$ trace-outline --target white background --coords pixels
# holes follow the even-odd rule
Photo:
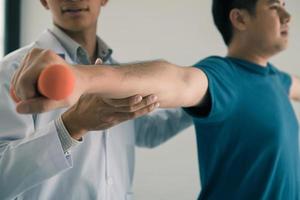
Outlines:
[[[111,0],[103,10],[100,19],[98,33],[114,50],[114,55],[119,61],[124,62],[162,58],[181,65],[191,65],[203,58],[212,54],[225,55],[226,49],[220,36],[213,24],[211,13],[211,0],[189,0],[185,1],[179,0],[166,1],[158,0]],[[194,130],[193,126],[161,147],[151,150],[138,149],[134,188],[136,199],[151,200],[182,200],[195,199],[200,189]],[[272,62],[284,70],[294,74],[300,75],[300,67],[299,58],[300,42],[297,36],[300,34],[300,0],[287,0],[287,7],[293,17],[291,28],[290,48],[274,58]],[[23,0],[22,13],[22,45],[27,44],[35,39],[51,22],[51,18],[48,12],[43,9],[38,0]],[[294,107],[300,117],[300,107],[299,103]]]

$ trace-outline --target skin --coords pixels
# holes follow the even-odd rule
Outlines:
[[[52,15],[53,23],[60,28],[66,33],[74,40],[80,44],[86,49],[90,56],[92,63],[94,63],[96,58],[95,56],[96,44],[96,34],[98,19],[101,12],[101,8],[105,6],[108,2],[108,0],[77,0],[73,1],[69,0],[40,0],[45,9],[50,10]],[[81,12],[73,12],[79,9],[81,9]]]
[[[135,94],[141,94],[144,96],[148,94],[154,94],[158,97],[161,107],[179,107],[200,106],[202,107],[208,96],[208,80],[204,72],[199,69],[192,67],[181,67],[165,61],[155,61],[125,65],[119,68],[109,68],[103,65],[95,68],[91,67],[73,66],[72,69],[77,76],[77,80],[82,86],[81,92],[86,94],[95,92],[109,98],[123,98]],[[234,9],[230,12],[230,19],[232,23],[234,31],[233,39],[229,45],[228,52],[229,56],[246,60],[258,64],[262,67],[265,67],[269,59],[273,56],[286,48],[288,41],[288,27],[291,17],[285,10],[283,1],[263,0],[259,0],[256,7],[256,13],[253,15],[244,10]],[[58,62],[59,58],[51,52],[35,49],[31,53],[37,55],[30,57],[29,63],[33,63],[52,62]],[[26,67],[28,71],[20,75],[18,79],[26,83],[32,80],[36,80],[37,76],[33,73],[29,74],[29,71],[37,71],[42,65],[35,65]],[[300,100],[300,95],[299,89],[300,85],[299,80],[294,76],[290,93],[290,97],[294,100]],[[30,91],[34,91],[34,85],[30,84],[24,85],[17,84],[16,88],[26,93],[23,98],[28,99]],[[19,112],[30,104],[24,104],[18,106]],[[80,132],[80,128],[75,131]],[[44,54],[44,56],[36,56]]]
[[[259,0],[256,6],[256,10],[254,14],[252,14],[245,10],[235,9],[231,11],[230,16],[231,21],[234,26],[234,36],[232,41],[229,46],[228,52],[228,56],[244,59],[258,64],[265,67],[269,59],[273,56],[287,48],[288,42],[288,37],[289,23],[291,19],[290,14],[286,11],[284,2],[277,0]]]

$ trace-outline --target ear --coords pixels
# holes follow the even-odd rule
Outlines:
[[[45,9],[49,10],[49,6],[47,0],[40,0],[41,4],[43,5]]]
[[[245,10],[237,9],[235,8],[230,11],[229,17],[232,25],[234,29],[236,29],[240,31],[244,31],[245,30],[247,26],[247,22],[249,21],[249,13]]]
[[[108,2],[110,0],[102,0],[101,2],[101,6],[105,6]]]

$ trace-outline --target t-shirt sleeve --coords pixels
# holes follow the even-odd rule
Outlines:
[[[275,71],[277,76],[278,76],[280,82],[287,94],[289,94],[292,82],[292,78],[291,77],[288,73],[281,71],[278,69],[274,67],[272,68],[276,70],[273,71]]]
[[[198,122],[204,121],[204,123],[215,122],[223,121],[229,116],[233,109],[235,104],[236,98],[236,91],[234,83],[235,75],[235,71],[233,67],[223,58],[219,57],[210,57],[201,61],[194,65],[196,67],[202,70],[206,75],[208,79],[208,90],[210,110],[205,116],[201,115],[203,107],[195,107],[185,108],[185,111],[193,117]]]

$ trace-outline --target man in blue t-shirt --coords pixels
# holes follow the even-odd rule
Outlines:
[[[71,68],[77,76],[77,83],[86,89],[82,91],[76,88],[74,94],[70,98],[79,93],[96,93],[111,98],[120,98],[130,96],[134,94],[157,94],[161,107],[186,107],[186,111],[193,116],[196,128],[202,189],[199,199],[211,199],[216,200],[223,199],[252,200],[261,199],[300,200],[300,171],[298,138],[299,126],[290,99],[300,101],[300,79],[280,71],[268,62],[270,58],[286,48],[288,41],[288,26],[291,18],[286,10],[284,0],[213,0],[213,13],[215,24],[221,33],[228,48],[228,53],[226,57],[209,57],[199,62],[193,67],[180,67],[165,61],[156,61],[124,65],[119,68],[112,68],[105,66],[80,68],[75,66]],[[34,86],[42,66],[50,63],[65,62],[51,52],[45,52],[36,49],[31,52],[15,78],[14,85],[17,93],[24,101],[16,106],[19,112],[29,111],[35,106],[27,100],[33,93],[37,94]],[[49,105],[52,101],[40,99]]]

